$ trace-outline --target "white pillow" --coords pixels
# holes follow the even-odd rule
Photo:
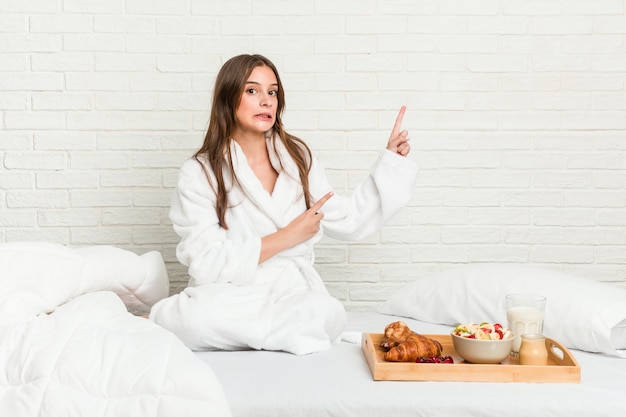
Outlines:
[[[150,307],[169,293],[169,280],[165,264],[160,253],[155,251],[139,255],[127,250],[111,246],[102,245],[72,248],[59,244],[43,242],[14,242],[0,244],[0,325],[27,321],[39,314],[52,312],[57,307],[82,294],[100,291],[112,291],[119,295],[130,311],[143,313],[149,311]]]
[[[427,322],[454,326],[458,323],[479,322],[484,321],[506,323],[505,295],[511,293],[530,293],[544,295],[547,299],[543,333],[548,337],[555,339],[569,348],[609,354],[626,358],[626,289],[561,272],[543,268],[497,264],[471,265],[449,270],[431,276],[420,278],[395,292],[380,308],[381,313],[408,317]]]

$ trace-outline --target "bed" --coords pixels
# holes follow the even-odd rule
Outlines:
[[[234,416],[276,417],[289,416],[335,416],[350,417],[411,416],[524,417],[535,415],[563,417],[614,416],[626,415],[626,401],[622,398],[626,388],[626,289],[570,274],[561,270],[523,266],[490,264],[486,265],[468,265],[417,278],[399,289],[375,312],[348,312],[348,328],[340,342],[329,349],[312,355],[298,356],[277,352],[253,351],[231,352],[196,352],[196,356],[212,368],[222,386]],[[386,325],[397,320],[405,321],[414,331],[425,334],[448,334],[456,323],[505,320],[505,294],[520,292],[540,293],[548,297],[543,334],[564,345],[580,365],[580,383],[375,381],[361,349],[361,334],[366,333],[382,333]]]
[[[221,383],[234,416],[276,417],[311,416],[377,417],[384,416],[438,416],[525,417],[533,415],[575,417],[626,415],[626,402],[622,399],[626,389],[626,360],[602,354],[571,350],[581,368],[580,384],[460,382],[374,381],[361,349],[360,333],[381,333],[387,323],[402,319],[416,331],[428,334],[449,333],[451,326],[427,323],[408,318],[376,313],[350,312],[347,339],[325,351],[311,355],[299,356],[278,352],[254,351],[226,352],[196,352],[197,357],[210,366]]]
[[[167,273],[161,255],[153,251],[140,256],[117,248],[104,246],[70,249],[59,245],[29,242],[0,245],[0,416],[27,417],[89,416],[94,417],[244,416],[249,417],[312,416],[508,416],[547,415],[561,417],[626,415],[626,402],[621,399],[626,389],[626,290],[552,271],[502,266],[470,267],[419,278],[396,291],[376,312],[348,312],[348,326],[339,341],[327,350],[305,356],[271,351],[193,352],[172,334],[140,315],[169,293]],[[412,382],[374,381],[360,346],[362,333],[381,333],[389,322],[403,320],[415,331],[426,334],[446,334],[455,322],[501,320],[504,294],[521,291],[540,292],[548,297],[544,334],[567,345],[581,367],[581,383]]]

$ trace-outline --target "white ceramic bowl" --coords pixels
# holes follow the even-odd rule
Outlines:
[[[478,364],[496,364],[501,362],[510,355],[514,337],[500,340],[492,340],[472,339],[458,336],[451,332],[453,344],[457,354],[463,358],[466,362]]]

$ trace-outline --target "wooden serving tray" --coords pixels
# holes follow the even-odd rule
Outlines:
[[[548,364],[544,366],[526,365],[520,365],[518,358],[512,355],[499,364],[471,364],[464,361],[456,352],[450,334],[425,334],[425,336],[439,341],[443,347],[442,355],[452,357],[455,364],[435,363],[389,362],[384,360],[384,350],[379,345],[383,334],[363,333],[362,338],[362,350],[369,366],[374,380],[417,381],[462,381],[485,382],[527,382],[550,383],[580,383],[580,367],[575,359],[567,349],[552,339],[546,338],[546,344],[548,348]]]

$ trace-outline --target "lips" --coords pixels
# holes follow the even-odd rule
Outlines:
[[[265,121],[270,121],[274,118],[273,117],[270,113],[261,113],[256,115],[255,116],[255,117],[261,119]]]

